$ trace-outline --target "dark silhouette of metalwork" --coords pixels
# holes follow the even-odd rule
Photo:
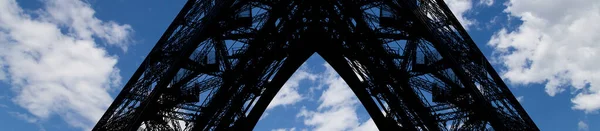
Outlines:
[[[251,130],[281,87],[305,60],[317,52],[334,68],[350,87],[380,130],[496,130],[500,131],[515,130],[539,130],[473,41],[442,0],[189,0],[99,121],[93,130]]]

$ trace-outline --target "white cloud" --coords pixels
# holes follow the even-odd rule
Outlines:
[[[573,109],[576,109],[583,110],[589,113],[590,112],[596,112],[599,108],[600,110],[600,93],[597,92],[589,94],[590,93],[580,93],[578,94],[571,100],[574,104]]]
[[[59,25],[68,27],[72,34],[72,36],[78,39],[84,39],[88,40],[92,39],[92,36],[99,37],[106,41],[106,43],[119,46],[124,50],[126,50],[130,35],[133,31],[130,25],[121,25],[115,22],[111,21],[104,21],[100,20],[94,16],[95,11],[86,3],[82,1],[78,0],[46,0],[47,7],[43,16],[48,20]]]
[[[518,101],[519,102],[523,102],[524,100],[524,96],[519,96],[516,98]]]
[[[2,59],[0,59],[0,81],[6,80],[6,73],[3,68],[4,68],[6,67],[2,67],[5,65]],[[0,40],[2,39],[6,39],[3,37],[5,37],[3,33],[0,33]],[[0,50],[2,49],[0,46]]]
[[[589,129],[588,125],[584,122],[583,121],[579,121],[578,124],[578,130],[581,131],[589,131]]]
[[[354,94],[343,80],[344,79],[340,78],[330,65],[325,64],[326,69],[324,73],[319,75],[324,86],[328,87],[322,94],[319,100],[320,104],[316,110],[309,110],[303,107],[296,117],[304,118],[304,124],[315,129],[309,129],[311,130],[324,131],[337,130],[378,130],[371,119],[362,123],[359,122],[356,110],[359,102],[356,98]]]
[[[39,119],[36,118],[27,114],[18,112],[8,112],[8,114],[12,116],[17,118],[18,119],[25,121],[29,123],[34,124],[38,127],[40,131],[45,131],[45,129],[40,123]]]
[[[277,129],[270,130],[272,131],[296,131],[296,128],[288,128],[290,129],[286,128],[281,128]]]
[[[259,119],[259,121],[267,117],[269,114],[266,110]]]
[[[370,119],[360,125],[356,128],[355,127],[354,131],[378,131],[378,129],[373,121],[373,120],[371,117]]]
[[[489,30],[490,29],[496,25],[497,25],[497,24],[499,20],[498,21],[499,17],[500,16],[494,16],[489,22],[485,23],[485,28]]]
[[[23,113],[17,112],[8,112],[11,116],[12,114],[12,116],[25,121],[29,123],[37,123],[38,121],[38,119],[29,115]]]
[[[507,2],[505,11],[511,16],[519,19],[524,22],[513,31],[502,29],[494,34],[488,44],[495,48],[495,59],[507,68],[500,74],[513,84],[521,84],[540,83],[545,84],[545,90],[551,97],[572,87],[571,91],[576,91],[577,95],[572,100],[574,109],[590,112],[600,109],[600,104],[593,103],[600,100],[600,77],[596,76],[600,71],[597,65],[600,64],[597,59],[600,55],[600,31],[600,25],[596,23],[600,20],[600,1],[594,0],[550,0],[542,2],[534,1],[511,0]]]
[[[298,91],[298,87],[300,86],[300,82],[303,80],[307,80],[314,81],[317,79],[317,75],[313,74],[311,74],[305,66],[301,66],[290,78],[282,87],[281,89],[276,95],[270,104],[268,105],[267,110],[273,109],[274,108],[278,106],[292,105],[304,99],[305,99]]]
[[[481,5],[492,6],[494,2],[494,0],[480,0],[479,4]]]
[[[451,10],[463,27],[468,30],[470,26],[476,24],[476,20],[473,19],[469,19],[465,17],[466,13],[468,13],[468,11],[472,9],[473,5],[473,4],[472,0],[445,0],[445,2]]]
[[[11,84],[11,88],[16,94],[12,101],[29,111],[36,119],[43,121],[53,116],[59,116],[71,126],[89,130],[101,116],[113,100],[107,91],[110,87],[119,85],[120,80],[119,71],[115,66],[117,58],[108,54],[101,44],[96,44],[96,37],[110,45],[119,46],[125,50],[132,28],[128,25],[121,25],[111,21],[105,22],[94,17],[94,10],[87,4],[78,0],[42,0],[43,9],[39,9],[32,13],[27,13],[19,6],[15,0],[0,0],[0,70],[5,73],[5,82]]]
[[[335,71],[329,64],[325,64],[326,69],[324,73],[320,75],[323,83],[327,89],[321,94],[319,101],[322,103],[318,107],[318,109],[330,108],[334,108],[349,107],[358,104],[358,100],[356,98],[354,93],[350,89],[342,78],[338,76],[338,75]]]

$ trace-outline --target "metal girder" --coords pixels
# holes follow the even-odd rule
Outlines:
[[[297,68],[315,52],[322,56],[344,79],[363,105],[379,129],[384,130],[487,130],[539,130],[498,75],[442,0],[230,0],[189,0],[102,117],[93,130],[249,130],[253,128],[276,94]],[[235,41],[243,44],[239,47],[226,41]]]
[[[403,129],[397,125],[401,123],[393,123],[390,119],[385,117],[380,111],[376,104],[371,98],[365,87],[360,81],[352,72],[352,67],[346,64],[347,63],[342,55],[329,53],[329,51],[318,51],[319,55],[321,55],[339,74],[344,80],[356,95],[359,100],[363,105],[379,129],[394,130],[398,130]]]

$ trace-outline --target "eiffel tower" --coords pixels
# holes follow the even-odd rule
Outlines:
[[[499,131],[520,130],[539,130],[459,22],[443,0],[189,0],[163,35],[93,129],[97,131],[110,130],[252,130],[265,110],[282,86],[299,67],[314,53],[318,54],[333,67],[350,87],[373,120],[379,130],[495,130]]]

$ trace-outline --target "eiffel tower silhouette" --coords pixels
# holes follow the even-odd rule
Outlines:
[[[350,87],[380,130],[496,130],[500,131],[517,130],[539,130],[482,53],[442,0],[189,0],[99,121],[92,130],[252,130],[275,95],[294,72],[314,53],[318,54],[333,67]]]

